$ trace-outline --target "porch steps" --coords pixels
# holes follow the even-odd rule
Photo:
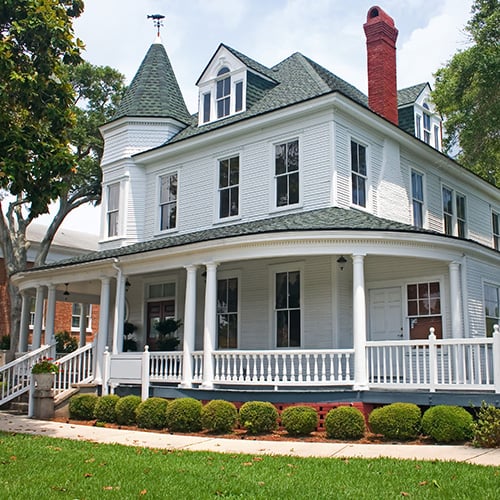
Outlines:
[[[84,383],[82,384],[73,384],[71,390],[67,391],[61,395],[56,395],[54,398],[54,403],[55,417],[60,418],[69,418],[69,399],[79,393],[84,394],[98,394],[98,385],[91,383]]]

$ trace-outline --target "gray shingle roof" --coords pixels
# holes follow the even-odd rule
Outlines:
[[[118,108],[113,120],[123,117],[155,117],[172,118],[187,124],[191,121],[191,116],[187,108],[164,46],[160,43],[155,43],[150,47],[135,76],[127,90]]]
[[[384,231],[438,234],[432,231],[419,229],[409,225],[377,217],[368,213],[352,209],[331,207],[327,208],[276,216],[261,220],[213,228],[180,235],[176,235],[130,245],[125,247],[95,252],[47,265],[40,268],[51,268],[96,261],[181,246],[200,242],[213,241],[240,236],[292,231],[316,231],[320,230],[337,231]]]
[[[418,84],[399,90],[398,91],[398,107],[403,106],[414,103],[418,97],[428,84],[427,82]]]

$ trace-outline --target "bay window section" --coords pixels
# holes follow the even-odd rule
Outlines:
[[[239,156],[233,157],[219,161],[219,218],[222,219],[239,215]]]
[[[366,151],[366,147],[352,140],[351,141],[351,171],[352,193],[352,203],[362,207],[366,207],[367,189],[367,172]]]
[[[106,216],[108,233],[108,237],[118,236],[119,222],[119,209],[120,187],[120,183],[115,183],[108,186],[107,191],[107,211]]]
[[[442,191],[443,221],[444,234],[453,235],[462,238],[466,238],[467,234],[466,198],[464,195],[455,192],[451,189],[443,185]]]
[[[466,207],[465,196],[457,193],[456,198],[457,224],[457,233],[458,237],[462,238],[466,238]]]
[[[443,215],[444,230],[445,234],[449,235],[453,235],[453,198],[451,190],[443,186],[442,191]]]
[[[177,226],[177,173],[160,176],[160,201],[159,205],[160,211],[160,231],[175,229]]]
[[[234,349],[238,347],[238,278],[231,278],[227,279],[217,279],[217,315],[218,345],[218,349]]]
[[[276,207],[283,207],[300,203],[299,202],[299,144],[298,139],[292,141],[280,144],[275,146],[275,175],[276,197]]]
[[[300,347],[301,341],[301,306],[300,271],[293,271],[279,272],[275,274],[275,313],[276,335],[276,343],[277,347]]]

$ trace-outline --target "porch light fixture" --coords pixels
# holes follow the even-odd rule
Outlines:
[[[128,279],[128,278],[126,279],[125,288],[126,292],[128,292],[131,286],[131,284]]]
[[[346,263],[348,263],[347,262],[346,258],[342,255],[337,260],[337,264],[338,262],[341,271],[343,271]]]
[[[68,290],[68,283],[65,283],[65,291],[63,293],[65,302],[67,299],[67,298],[70,294],[70,292]]]

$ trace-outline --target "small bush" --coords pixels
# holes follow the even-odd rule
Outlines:
[[[212,400],[201,408],[201,422],[202,428],[206,429],[211,432],[222,433],[226,433],[232,431],[236,423],[238,415],[237,410],[234,404],[228,401],[220,400]]]
[[[162,429],[166,427],[166,410],[169,402],[166,399],[157,397],[152,397],[140,403],[136,409],[136,421],[139,427],[147,429]]]
[[[431,437],[436,441],[442,443],[458,441],[464,441],[472,437],[472,425],[473,421],[472,417],[464,408],[456,406],[439,405],[430,408],[425,412],[422,418],[422,426],[423,432]]]
[[[362,438],[365,433],[365,420],[361,411],[355,407],[345,406],[340,406],[329,411],[325,419],[325,425],[326,433],[328,438],[345,440],[358,439]]]
[[[167,424],[170,431],[175,432],[196,432],[201,430],[201,412],[202,406],[201,402],[193,398],[180,398],[169,402],[166,410]]]
[[[67,331],[63,331],[55,334],[56,346],[56,352],[63,354],[68,354],[78,349],[78,343],[75,337],[74,337]]]
[[[98,398],[95,394],[77,394],[70,399],[69,404],[69,418],[77,420],[92,420],[94,417],[94,411]]]
[[[116,420],[118,424],[123,425],[134,425],[136,422],[136,416],[135,412],[137,408],[141,402],[141,397],[134,395],[129,395],[119,399],[115,406],[116,416]]]
[[[473,442],[473,446],[488,448],[500,447],[500,408],[497,408],[492,405],[489,405],[483,402],[477,416],[477,420],[473,425],[473,433],[474,437]]]
[[[98,398],[94,411],[94,418],[101,422],[105,422],[112,423],[116,422],[116,412],[115,408],[118,401],[120,399],[118,395],[106,395]]]
[[[270,432],[276,429],[278,425],[278,411],[270,402],[251,401],[243,404],[239,411],[239,420],[241,425],[251,434],[256,434]]]
[[[389,439],[406,440],[415,438],[419,435],[421,427],[421,411],[419,407],[412,403],[392,403],[392,404],[377,408],[372,411],[369,417],[369,423],[373,432],[377,434],[382,434],[385,438]]]
[[[314,408],[306,406],[290,406],[283,410],[281,417],[281,423],[287,432],[289,434],[293,436],[302,435],[306,435],[316,430],[318,423],[318,416],[316,411]]]

